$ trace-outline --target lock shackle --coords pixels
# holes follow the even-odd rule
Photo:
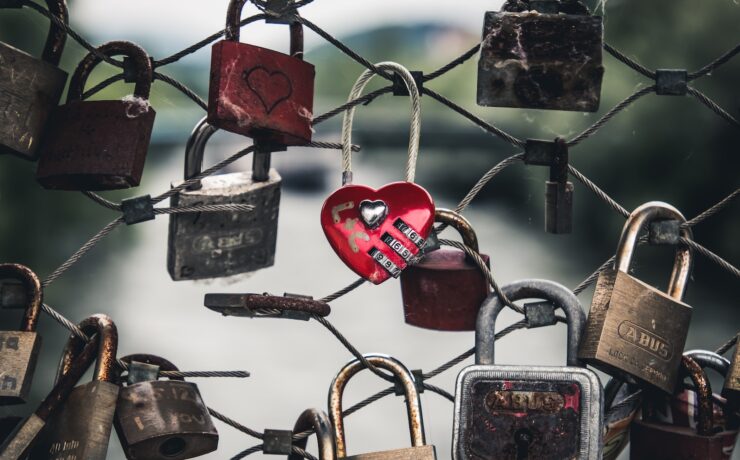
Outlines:
[[[374,366],[390,371],[403,386],[406,398],[406,403],[412,447],[417,447],[425,445],[425,439],[421,404],[414,377],[411,371],[403,364],[395,358],[381,354],[365,354],[364,357]],[[350,379],[365,368],[363,363],[356,359],[351,361],[342,368],[331,384],[329,395],[329,416],[334,430],[336,458],[346,457],[346,449],[342,400],[345,388]]]
[[[470,222],[463,216],[455,211],[443,208],[436,208],[435,213],[435,222],[441,222],[454,228],[462,238],[464,244],[472,249],[476,252],[479,252],[478,238]]]
[[[20,264],[6,263],[0,265],[0,279],[5,278],[9,278],[21,281],[25,289],[27,304],[19,330],[23,332],[35,332],[37,327],[43,302],[43,290],[41,282],[37,275],[29,268]]]
[[[394,72],[402,78],[408,90],[411,104],[410,135],[407,164],[405,173],[407,182],[414,182],[416,166],[419,148],[421,125],[421,107],[419,90],[413,77],[409,70],[400,64],[389,61],[375,63],[375,67],[381,70]],[[342,146],[342,153],[343,185],[352,184],[352,128],[356,105],[346,110],[343,117],[341,138]],[[369,81],[376,74],[369,69],[362,73],[353,86],[347,101],[350,102],[359,97]]]
[[[52,20],[50,20],[50,26],[45,45],[42,54],[42,60],[43,60],[53,65],[58,66],[66,43],[67,35],[65,28],[58,25]],[[59,20],[63,24],[68,25],[69,21],[69,15],[66,0],[46,0],[47,9],[51,15]]]
[[[684,355],[681,363],[683,372],[691,379],[694,384],[697,397],[697,413],[696,417],[697,421],[696,427],[697,433],[701,436],[709,436],[714,434],[713,404],[711,384],[702,368],[695,360],[688,356]]]
[[[134,78],[135,82],[134,96],[145,99],[149,98],[153,76],[153,70],[150,58],[146,51],[135,43],[124,41],[110,41],[97,48],[100,53],[109,57],[123,55],[132,59],[136,72]],[[88,53],[78,65],[71,78],[66,102],[81,100],[85,84],[91,72],[102,60],[96,53]]]
[[[334,452],[334,434],[330,420],[328,416],[324,411],[314,408],[308,408],[299,417],[295,423],[293,430],[294,435],[313,429],[317,437],[320,460],[333,460],[336,458]],[[301,449],[306,449],[308,441],[308,436],[294,442],[293,445]],[[302,456],[296,453],[292,453],[288,456],[288,460],[303,460]]]
[[[116,326],[110,317],[104,314],[94,314],[80,322],[77,326],[89,337],[99,337],[98,344],[98,350],[94,380],[115,383],[119,375],[116,357],[118,342],[118,334]],[[56,381],[66,375],[86,344],[83,340],[75,335],[71,334],[64,348],[57,372]]]
[[[568,343],[567,348],[567,365],[582,367],[582,363],[577,358],[578,347],[586,320],[585,314],[575,294],[563,285],[552,281],[539,279],[526,279],[513,282],[502,287],[502,293],[512,301],[534,298],[543,299],[551,302],[565,313],[567,324]],[[494,358],[495,340],[495,325],[498,315],[506,306],[494,291],[484,301],[479,311],[476,323],[476,349],[475,364],[490,365],[495,364]]]
[[[687,356],[691,358],[704,369],[712,369],[723,377],[726,377],[730,369],[731,363],[727,358],[712,351],[704,350],[690,350],[683,353]]]
[[[206,144],[213,134],[220,129],[212,125],[207,122],[207,116],[200,120],[191,133],[186,145],[184,179],[188,180],[199,175],[202,171],[204,153]]]
[[[630,214],[623,229],[617,249],[614,268],[628,274],[635,248],[642,229],[652,221],[661,220],[677,220],[684,224],[687,220],[676,208],[664,202],[652,201],[639,206]],[[688,246],[676,246],[673,268],[666,293],[675,300],[681,301],[690,275],[692,263],[692,251]],[[680,230],[680,235],[685,238],[692,239],[692,231],[687,227]]]
[[[227,10],[226,26],[224,36],[227,41],[239,42],[240,38],[240,21],[243,8],[248,0],[230,0]],[[297,21],[290,22],[290,56],[303,60],[304,48],[304,40],[303,27],[301,23]],[[299,14],[296,12],[296,16]]]
[[[168,360],[159,356],[148,354],[130,354],[119,359],[128,365],[130,365],[133,361],[158,366],[160,371],[179,371],[178,367]],[[171,380],[185,381],[183,377],[167,377]]]

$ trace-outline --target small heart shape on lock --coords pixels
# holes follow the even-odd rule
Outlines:
[[[257,97],[262,104],[267,114],[271,113],[279,104],[289,99],[293,93],[292,83],[289,77],[283,72],[278,70],[274,71],[268,71],[265,67],[257,66],[243,72],[243,78],[247,86]]]
[[[363,221],[367,226],[374,229],[380,225],[384,221],[388,214],[388,208],[385,202],[381,200],[377,200],[373,201],[369,200],[363,200],[360,204],[360,214]]]

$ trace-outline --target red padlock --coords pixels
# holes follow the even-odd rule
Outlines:
[[[475,329],[478,312],[481,305],[490,292],[490,286],[485,276],[476,263],[461,250],[444,248],[432,251],[423,257],[420,262],[406,269],[401,276],[401,289],[406,323],[416,326],[430,329],[450,331],[471,331]],[[441,222],[452,226],[460,233],[466,246],[478,252],[478,241],[472,226],[462,215],[450,210],[437,208],[435,214],[435,222]],[[481,255],[484,261],[489,265],[489,256]]]
[[[432,229],[435,209],[432,198],[426,190],[413,182],[419,143],[420,121],[420,100],[418,89],[410,72],[400,64],[389,62],[375,64],[379,69],[396,72],[403,79],[409,91],[412,108],[409,151],[405,181],[388,184],[376,190],[362,185],[352,185],[351,158],[351,130],[354,113],[354,107],[345,113],[342,129],[343,186],[328,196],[321,210],[321,225],[329,243],[345,264],[359,275],[375,284],[379,284],[392,277],[398,277],[411,260],[419,253]],[[350,93],[349,100],[358,97],[374,73],[366,70],[357,80]]]
[[[303,29],[299,22],[290,23],[290,55],[244,43],[239,43],[241,11],[247,0],[231,0],[228,6],[225,39],[214,44],[212,51],[208,115],[208,122],[212,125],[225,130],[285,145],[302,145],[311,141],[311,129],[315,70],[313,65],[303,61]]]
[[[55,109],[48,126],[48,130],[40,148],[41,152],[37,172],[37,180],[44,188],[67,190],[103,190],[120,189],[139,186],[149,145],[155,117],[155,112],[148,101],[152,80],[152,67],[150,59],[146,52],[134,43],[114,40],[99,47],[97,51],[107,56],[123,55],[131,59],[135,73],[133,79],[136,83],[133,97],[116,100],[83,101],[82,96],[85,83],[90,73],[101,60],[98,54],[90,53],[80,62],[71,79],[66,104]]]

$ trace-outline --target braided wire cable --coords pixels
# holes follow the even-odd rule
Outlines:
[[[740,188],[737,188],[729,195],[716,204],[712,206],[706,210],[695,217],[682,224],[682,227],[692,227],[702,222],[708,218],[716,214],[730,204],[733,199],[740,195]]]
[[[101,91],[112,84],[119,81],[124,80],[124,75],[121,73],[112,76],[102,81],[82,94],[82,100],[87,99],[97,93]]]
[[[723,355],[728,351],[734,346],[737,344],[738,339],[738,335],[736,334],[716,350],[715,353],[720,354],[718,355]]]
[[[634,70],[652,80],[656,78],[656,73],[623,54],[623,53],[612,46],[605,42],[604,41],[603,47],[606,51],[618,60]]]
[[[696,88],[690,86],[687,88],[687,92],[711,110],[731,124],[737,127],[740,127],[740,122],[707,96]]]
[[[224,423],[250,436],[261,440],[264,439],[264,434],[255,430],[251,429],[232,419],[224,415],[209,407],[208,410],[210,415],[215,418]]]
[[[613,199],[605,192],[574,167],[572,165],[568,165],[569,173],[599,197],[603,201],[611,207],[611,208],[624,217],[629,217],[630,212],[628,211]]]
[[[122,208],[120,203],[113,202],[93,192],[89,191],[83,191],[82,194],[86,196],[95,202],[102,206],[111,210],[117,211],[121,211]]]
[[[484,187],[498,174],[509,166],[522,160],[524,156],[524,153],[518,153],[503,160],[487,171],[475,184],[458,204],[455,209],[455,212],[460,213],[467,207]]]
[[[362,285],[367,281],[363,278],[358,278],[358,279],[346,287],[335,292],[320,299],[322,302],[329,303],[343,296],[357,288]]]
[[[701,254],[705,257],[736,277],[740,279],[740,269],[735,267],[727,261],[703,246],[691,239],[683,237],[680,237],[680,242],[685,245],[688,246],[695,251]]]
[[[259,444],[249,448],[243,451],[231,458],[231,460],[240,460],[252,454],[259,452],[261,452],[264,446],[263,444]]]
[[[726,63],[740,52],[740,44],[737,44],[731,49],[713,61],[709,63],[703,67],[694,72],[688,74],[688,80],[691,81],[708,74],[717,68]]]
[[[176,80],[169,76],[162,74],[158,72],[153,72],[153,79],[162,81],[170,85],[178,90],[189,98],[198,105],[204,110],[208,109],[207,103],[199,96],[192,90],[186,86],[182,83]]]

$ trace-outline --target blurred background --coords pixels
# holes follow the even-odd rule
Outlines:
[[[249,370],[250,379],[197,379],[206,404],[255,430],[291,428],[298,415],[308,407],[326,408],[327,390],[334,375],[352,356],[317,322],[223,317],[203,307],[203,295],[209,292],[291,292],[323,297],[357,279],[334,255],[319,228],[319,211],[324,198],[341,183],[339,151],[295,148],[273,155],[273,164],[284,177],[276,265],[252,274],[203,282],[172,282],[166,271],[167,215],[133,227],[120,226],[45,292],[45,301],[76,322],[93,313],[105,312],[115,319],[120,333],[119,355],[142,352],[163,355],[184,370]],[[740,185],[740,132],[692,98],[647,95],[615,118],[596,134],[570,151],[571,163],[629,210],[652,199],[670,202],[690,218],[721,200]],[[494,179],[465,213],[478,233],[482,252],[490,255],[493,273],[500,285],[522,278],[548,278],[573,288],[614,253],[624,220],[576,181],[574,232],[569,235],[551,235],[544,232],[544,192],[548,169],[516,164]],[[421,0],[357,2],[317,0],[300,12],[372,62],[392,60],[428,74],[479,43],[484,11],[499,9],[501,1],[430,2]],[[709,2],[612,0],[590,6],[604,12],[606,41],[649,68],[700,68],[738,43],[739,3],[729,0]],[[25,263],[44,278],[116,215],[77,193],[45,191],[34,181],[35,164],[4,156],[0,160],[0,261]],[[105,0],[69,0],[71,26],[94,44],[122,38],[137,42],[159,60],[223,28],[228,0]],[[332,303],[331,321],[362,351],[392,354],[414,369],[429,371],[473,346],[473,333],[438,333],[405,325],[397,280],[378,286],[366,285]],[[518,151],[425,96],[422,101],[422,136],[417,181],[429,189],[439,207],[453,207],[486,170]],[[429,87],[519,138],[574,137],[625,97],[651,83],[604,52],[605,73],[600,112],[590,114],[477,107],[475,101],[477,56],[431,83]],[[104,194],[109,200],[161,193],[182,176],[184,149],[190,131],[205,112],[161,80],[153,84],[151,103],[158,113],[144,177],[139,189]],[[409,114],[407,99],[385,95],[357,112],[353,139],[364,148],[355,161],[355,181],[376,187],[402,178]],[[687,348],[715,349],[739,329],[738,280],[697,254],[686,301],[695,308]],[[403,447],[408,441],[402,398],[386,398],[347,419],[349,454]],[[306,60],[317,66],[315,115],[341,105],[363,68],[306,29]],[[515,332],[499,342],[497,360],[502,363],[557,364],[565,362],[565,327]],[[693,229],[696,240],[737,266],[740,262],[738,202]],[[34,405],[0,409],[0,416],[30,411],[49,389],[67,332],[45,315],[38,328],[45,339],[33,387]],[[0,40],[38,55],[48,30],[48,20],[29,9],[1,11]],[[735,117],[740,116],[740,59],[735,59],[693,83]],[[444,459],[450,455],[453,404],[428,391],[423,397],[427,439]],[[158,71],[182,81],[202,97],[207,98],[210,46]],[[641,247],[633,264],[637,276],[664,289],[671,267],[670,248]],[[286,27],[259,23],[244,27],[241,40],[286,52],[289,38]],[[213,164],[251,144],[251,139],[217,132],[206,149],[206,164]],[[216,421],[221,437],[219,451],[203,458],[224,459],[260,442]],[[345,400],[349,406],[386,387],[373,375],[359,375],[349,387]],[[86,50],[69,38],[61,66],[70,74]],[[339,116],[316,127],[315,140],[339,141]],[[131,86],[117,82],[93,98],[118,99],[133,91]],[[472,359],[429,382],[453,392],[456,373]],[[104,63],[93,74],[87,88],[119,71]],[[17,327],[19,312],[5,311],[0,319],[3,330]],[[124,458],[114,433],[108,458]],[[250,157],[236,162],[230,170],[251,170]],[[507,312],[500,319],[501,328],[519,319]],[[585,308],[591,303],[591,288],[579,297]],[[245,6],[244,18],[257,12],[253,5]],[[374,80],[368,92],[387,83]],[[457,238],[449,229],[444,237]]]

